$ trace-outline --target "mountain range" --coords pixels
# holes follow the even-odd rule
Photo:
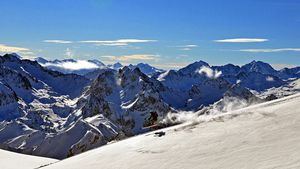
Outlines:
[[[183,111],[192,111],[206,113],[216,113],[215,109],[218,108],[219,114],[240,105],[246,106],[283,96],[271,91],[280,91],[288,95],[299,92],[299,86],[292,85],[300,76],[300,68],[287,68],[277,71],[269,64],[259,61],[254,61],[248,64],[241,66],[230,64],[222,66],[211,66],[203,61],[198,61],[178,70],[162,70],[143,63],[135,65],[124,66],[119,63],[111,65],[106,65],[97,60],[75,60],[71,59],[50,61],[38,57],[35,61],[23,59],[14,54],[7,54],[0,57],[0,147],[9,150],[29,154],[62,159],[75,155],[93,148],[101,146],[113,141],[122,139],[149,131],[148,122],[152,112],[156,112],[162,124],[169,113],[177,113]],[[231,103],[229,108],[227,102]]]

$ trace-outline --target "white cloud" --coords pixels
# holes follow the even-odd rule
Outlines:
[[[269,41],[268,39],[254,38],[236,38],[232,39],[226,39],[218,40],[214,40],[215,42],[224,43],[251,43],[260,42],[264,42]]]
[[[185,47],[193,48],[194,47],[198,47],[198,45],[190,44],[192,45],[185,45]]]
[[[30,49],[21,47],[11,46],[6,45],[2,44],[0,44],[0,53],[15,53],[20,54],[22,58],[27,59],[31,59],[35,57],[35,55]]]
[[[279,70],[285,68],[291,68],[296,67],[296,65],[290,64],[285,64],[282,63],[278,64],[271,64],[273,68],[276,68],[274,69]]]
[[[133,54],[135,55],[130,55],[114,56],[102,56],[102,58],[106,58],[110,60],[117,61],[123,61],[138,60],[156,60],[159,56],[159,55],[143,54]]]
[[[175,46],[173,47],[179,48],[179,50],[185,51],[189,51],[193,49],[193,48],[197,48],[199,46],[194,44],[188,44],[190,45],[185,45]]]
[[[182,48],[195,48],[199,46],[194,44],[190,44],[188,45],[175,46],[175,47]]]
[[[222,72],[220,71],[214,70],[209,67],[205,66],[203,66],[199,69],[201,70],[198,70],[198,73],[203,74],[205,74],[207,77],[215,79],[221,76],[222,74]]]
[[[142,43],[155,42],[158,40],[151,40],[135,39],[121,39],[117,40],[93,40],[81,41],[78,42],[82,43],[90,43],[94,44],[98,46],[124,46],[128,45],[132,43]]]
[[[153,66],[164,69],[179,69],[184,67],[188,65],[189,64],[191,63],[177,62],[179,63],[171,62],[167,62],[169,63],[161,64],[150,64]]]
[[[190,48],[180,48],[182,49],[178,49],[184,51],[189,51],[193,49]]]
[[[30,49],[21,47],[9,46],[2,44],[0,44],[0,52],[7,53],[13,53],[26,52],[30,52]]]
[[[97,43],[94,45],[99,46],[128,46],[128,43]]]
[[[60,40],[45,40],[42,42],[49,43],[54,43],[63,44],[67,44],[74,43],[72,41]]]
[[[72,70],[90,69],[94,69],[99,68],[99,66],[93,63],[89,62],[85,60],[78,60],[74,62],[69,61],[71,62],[65,62],[54,64],[56,63],[47,63],[42,66],[49,67],[55,67],[63,69]]]
[[[242,49],[237,51],[241,51],[244,52],[259,53],[264,53],[279,52],[284,52],[289,51],[300,52],[300,48],[279,48],[275,49]]]

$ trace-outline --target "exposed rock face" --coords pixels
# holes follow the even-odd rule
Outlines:
[[[143,132],[143,125],[146,119],[150,117],[150,112],[156,111],[161,119],[172,109],[163,100],[159,92],[164,89],[163,88],[159,81],[150,78],[141,72],[138,68],[132,69],[125,67],[118,71],[108,70],[99,75],[97,79],[93,82],[89,88],[80,99],[78,105],[81,113],[84,118],[91,117],[98,114],[101,114],[109,119],[117,125],[124,131],[126,135],[131,135]]]

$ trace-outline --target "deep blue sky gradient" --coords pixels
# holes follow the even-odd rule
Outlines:
[[[254,60],[262,60],[277,66],[287,65],[292,66],[300,66],[300,52],[293,51],[262,53],[241,52],[240,49],[264,49],[287,48],[300,48],[300,1],[295,0],[194,0],[0,0],[0,44],[28,48],[37,56],[53,59],[58,58],[66,58],[65,52],[67,48],[73,52],[73,57],[79,59],[87,59],[94,58],[106,61],[102,56],[118,56],[140,54],[157,55],[157,59],[144,61],[163,68],[181,66],[194,61],[203,60],[211,64],[220,64],[229,63],[242,64]],[[55,39],[72,41],[93,40],[142,39],[158,40],[156,42],[131,44],[127,47],[107,46],[96,46],[92,44],[82,44],[78,43],[68,44],[43,43],[43,40]],[[262,38],[269,39],[269,41],[260,43],[217,43],[213,40],[225,39],[229,38]],[[189,45],[194,44],[199,46],[188,51],[183,51],[179,46]],[[142,60],[131,60],[133,64]]]

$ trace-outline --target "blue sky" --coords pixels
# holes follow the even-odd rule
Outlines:
[[[199,60],[203,60],[213,65],[219,65],[229,63],[242,64],[255,60],[267,61],[277,67],[288,66],[300,66],[300,1],[294,0],[183,0],[25,0],[0,0],[0,14],[1,18],[0,33],[0,53],[10,52],[14,51],[26,57],[43,57],[49,59],[73,58],[78,59],[98,59],[107,63],[111,63],[119,61],[126,64],[131,63],[146,62],[165,69],[181,67],[189,63]]]

